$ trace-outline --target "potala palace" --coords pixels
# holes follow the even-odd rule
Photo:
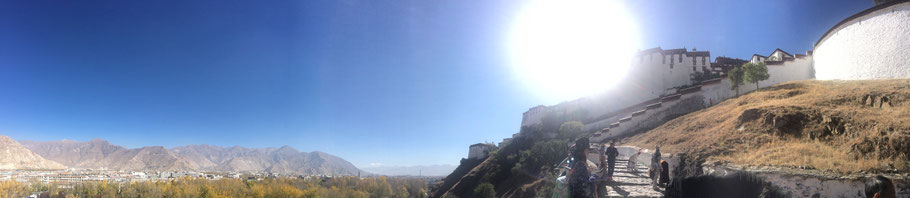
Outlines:
[[[756,63],[762,62],[767,65],[770,79],[757,83],[759,87],[766,87],[788,81],[812,79],[867,79],[910,78],[910,24],[910,0],[884,2],[845,19],[826,32],[815,45],[813,50],[802,53],[792,53],[778,48],[767,55],[754,54],[750,60],[722,57],[712,58],[710,52],[684,48],[676,49],[653,48],[639,51],[632,61],[630,72],[622,83],[612,90],[604,94],[582,98],[550,106],[538,105],[523,113],[521,127],[541,124],[541,119],[548,115],[561,116],[570,115],[581,116],[585,132],[593,133],[592,141],[601,141],[653,128],[667,120],[684,114],[708,107],[735,96],[736,91],[732,90],[726,72],[735,67],[747,62]],[[756,90],[755,84],[740,85],[740,95]],[[506,138],[502,142],[509,142],[512,138]]]

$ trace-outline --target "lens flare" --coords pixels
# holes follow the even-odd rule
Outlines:
[[[621,3],[609,0],[595,1],[555,1],[544,0],[529,2],[516,17],[508,38],[508,42],[512,71],[530,90],[547,102],[558,102],[595,94],[609,89],[623,78],[639,43],[639,39],[634,22]]]

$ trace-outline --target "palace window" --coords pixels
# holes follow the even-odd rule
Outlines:
[[[696,58],[698,57],[692,57],[692,64],[693,66],[696,65]]]
[[[706,57],[702,57],[702,65],[706,65]]]
[[[682,63],[682,58],[683,58],[681,53],[680,55],[679,53],[678,59],[679,63]]]
[[[662,64],[666,64],[666,60],[669,59],[669,56],[665,57],[662,57]]]

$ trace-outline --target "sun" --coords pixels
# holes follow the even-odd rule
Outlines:
[[[509,33],[508,42],[512,73],[533,92],[544,100],[550,102],[564,101],[595,94],[605,91],[618,83],[624,76],[638,47],[639,38],[633,21],[621,3],[613,0],[567,1],[541,0],[529,2],[518,14]]]

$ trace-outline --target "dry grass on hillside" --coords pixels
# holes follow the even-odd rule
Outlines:
[[[728,100],[711,107],[672,120],[650,131],[625,139],[623,143],[649,148],[659,144],[665,152],[688,152],[709,157],[708,159],[724,160],[744,165],[806,166],[843,173],[862,171],[910,171],[910,80],[826,81],[807,80],[782,84]]]

